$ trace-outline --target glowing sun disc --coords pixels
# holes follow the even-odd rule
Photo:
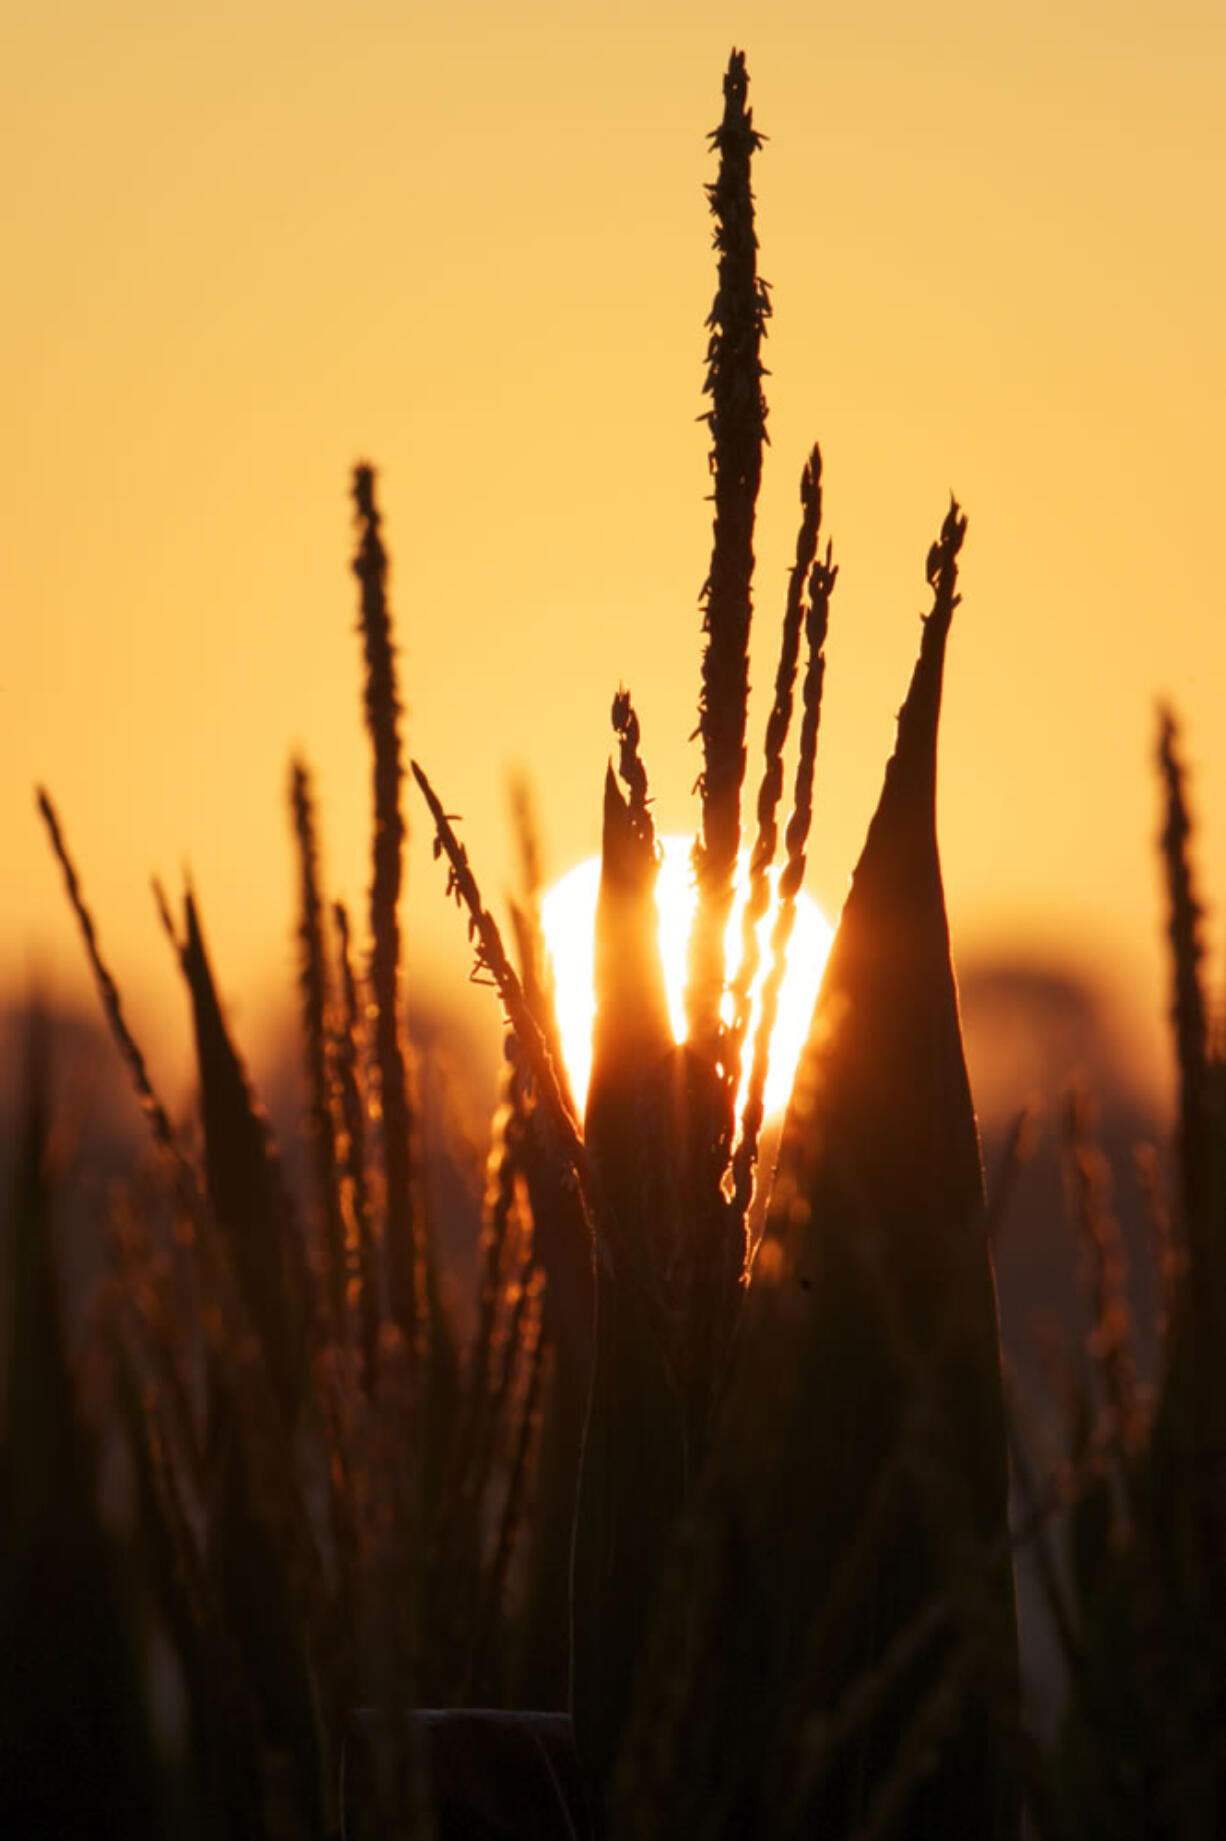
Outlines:
[[[577,1105],[583,1110],[590,1073],[595,1002],[593,979],[595,918],[600,876],[600,860],[593,856],[573,868],[550,889],[542,902],[542,923],[554,973],[556,1006],[564,1059]],[[802,891],[797,898],[796,913],[771,1047],[764,1105],[768,1119],[786,1107],[834,933],[815,903]],[[685,1039],[684,998],[687,948],[695,904],[688,837],[672,835],[661,838],[662,856],[657,884],[661,954],[671,1022],[676,1041]],[[769,960],[769,939],[777,908],[776,873],[772,874],[772,903],[758,929],[760,964],[751,995],[751,1042],[758,1023],[762,985]],[[747,858],[739,862],[735,899],[726,937],[728,976],[733,976],[740,959],[742,915],[747,893]]]

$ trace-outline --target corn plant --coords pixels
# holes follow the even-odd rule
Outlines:
[[[310,768],[292,763],[289,802],[299,868],[298,974],[310,1195],[296,1199],[227,1021],[194,890],[159,911],[191,1005],[201,1108],[198,1147],[153,1090],[50,799],[39,799],[106,1013],[153,1133],[158,1173],[112,1193],[100,1227],[111,1271],[96,1314],[132,1456],[145,1610],[175,1651],[187,1701],[188,1759],[170,1801],[140,1734],[139,1692],[113,1696],[124,1833],[165,1831],[223,1837],[598,1834],[613,1837],[1015,1837],[1024,1803],[1039,1834],[1211,1836],[1223,1827],[1223,1404],[1225,1072],[1207,1016],[1182,782],[1169,723],[1161,740],[1180,1078],[1179,1207],[1167,1241],[1168,1329],[1161,1388],[1151,1413],[1135,1378],[1116,1240],[1084,1118],[1071,1120],[1068,1156],[1093,1301],[1093,1363],[1071,1429],[1070,1563],[1062,1566],[1005,1402],[979,1142],[963,1052],[935,825],[938,720],[967,519],[951,501],[924,564],[928,604],[894,750],[839,924],[773,1170],[762,1154],[766,1057],[813,824],[827,637],[838,573],[822,524],[822,455],[809,452],[760,764],[750,780],[748,668],[769,293],[758,272],[745,58],[731,56],[710,195],[719,265],[706,362],[715,528],[701,605],[700,800],[684,1043],[672,1039],[656,936],[659,855],[642,732],[631,694],[617,689],[603,802],[592,1078],[581,1117],[562,1062],[539,920],[539,850],[522,794],[515,820],[523,867],[509,951],[438,791],[413,762],[448,884],[509,1023],[468,1336],[446,1311],[407,1018],[402,929],[405,752],[385,542],[373,468],[354,469],[355,558],[372,770],[372,874],[365,928],[325,893]],[[5,1480],[49,1524],[75,1522],[85,1576],[107,1573],[63,1372],[50,1257],[44,1082],[33,1078],[16,1213],[21,1325],[6,1402]],[[1040,1758],[1020,1719],[1008,1469],[1009,1442],[1069,1663],[1070,1699],[1057,1755]],[[116,1601],[98,1589],[92,1607],[109,1680],[135,1681]],[[741,963],[731,972],[723,944],[743,845],[750,879]],[[780,888],[757,1030],[749,1006],[773,865]],[[4,1585],[34,1575],[39,1534],[21,1525]],[[2,1781],[5,1815],[20,1809],[17,1766]]]
[[[672,1044],[653,920],[658,855],[636,714],[623,691],[612,704],[619,763],[605,781],[591,1086],[582,1127],[557,1090],[540,1019],[533,1017],[441,803],[418,768],[452,880],[554,1124],[560,1164],[580,1196],[594,1256],[594,1352],[575,1530],[573,1602],[574,1730],[594,1801],[618,1833],[773,1834],[883,1832],[903,1819],[912,1834],[1014,1833],[1019,1812],[1016,1646],[998,1330],[977,1135],[964,1064],[935,833],[936,731],[965,520],[953,503],[926,560],[932,603],[894,754],[832,951],[755,1258],[748,1227],[761,1123],[766,1032],[747,1040],[752,958],[730,979],[722,949],[743,827],[754,517],[765,425],[760,349],[769,301],[757,270],[750,163],[757,148],[741,55],[729,64],[711,200],[720,263],[708,358],[715,520],[703,615],[701,824],[693,855],[697,891],[683,1045]],[[800,734],[767,1008],[773,1006],[807,850],[834,564],[820,544],[821,458],[815,447],[802,473],[802,513],[753,830],[748,934],[764,909],[803,637]],[[736,1098],[746,1053],[753,1057],[749,1101],[738,1117]]]

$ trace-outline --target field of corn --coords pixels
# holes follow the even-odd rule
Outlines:
[[[951,501],[924,562],[929,602],[895,744],[835,939],[775,1159],[763,1151],[765,1058],[812,822],[827,622],[839,615],[817,446],[802,465],[799,527],[761,756],[750,766],[748,672],[754,526],[765,435],[761,348],[770,302],[757,267],[745,60],[731,56],[710,193],[718,266],[707,369],[714,531],[702,606],[700,807],[684,1045],[673,1043],[655,928],[656,839],[643,738],[630,694],[616,690],[603,814],[592,1082],[581,1117],[567,1084],[540,922],[537,842],[527,808],[517,811],[523,883],[504,930],[487,907],[441,790],[405,754],[383,532],[372,467],[354,469],[355,561],[374,798],[369,911],[353,916],[322,889],[310,769],[292,765],[306,1184],[293,1186],[230,1029],[193,894],[159,903],[194,1018],[199,1121],[181,1127],[154,1091],[50,797],[38,797],[115,1043],[151,1129],[149,1158],[96,1188],[89,1297],[68,1309],[60,1202],[70,1133],[47,1021],[32,1008],[0,1263],[0,1832],[6,1836],[371,1837],[999,1838],[1220,1837],[1226,1829],[1226,1062],[1207,993],[1184,786],[1173,720],[1160,733],[1179,1115],[1169,1162],[1148,1165],[1160,1336],[1153,1384],[1141,1384],[1121,1249],[1087,1106],[1071,1107],[1065,1148],[1071,1216],[1087,1277],[1086,1346],[1069,1351],[1059,1453],[1041,1450],[1001,1351],[993,1258],[1024,1133],[986,1192],[950,951],[935,824],[938,714],[967,519]],[[404,833],[411,816],[432,829],[441,878],[508,1026],[472,1298],[456,1309],[442,1271],[450,1244],[408,1036],[401,905]],[[1040,1722],[1023,1708],[1014,1571],[1024,1557],[1038,1582],[1064,1685]],[[756,932],[782,863],[761,1027],[749,1028]],[[724,942],[739,852],[751,865],[743,962],[729,977]],[[103,1513],[104,1479],[120,1462],[122,1513]]]

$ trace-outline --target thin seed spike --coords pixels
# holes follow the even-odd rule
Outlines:
[[[387,558],[382,542],[372,467],[360,464],[354,471],[353,492],[361,538],[353,567],[361,588],[360,621],[366,661],[365,713],[374,753],[374,833],[370,917],[372,945],[371,984],[375,1009],[375,1064],[378,1070],[382,1144],[386,1189],[385,1238],[391,1313],[404,1332],[409,1352],[415,1349],[422,1301],[417,1295],[417,1265],[412,1187],[412,1118],[399,1018],[399,975],[400,941],[398,915],[405,827],[400,805],[402,770],[398,723],[401,713],[386,592]]]
[[[778,840],[777,813],[783,790],[783,752],[790,726],[801,639],[805,623],[805,584],[815,561],[822,506],[820,448],[815,444],[806,462],[800,488],[802,514],[793,566],[790,575],[773,700],[764,743],[764,768],[757,801],[757,833],[750,863],[749,886],[742,926],[742,953],[733,988],[733,1079],[739,1076],[740,1057],[749,1025],[750,995],[759,965],[758,926],[770,907],[769,871],[775,858]]]
[[[1158,757],[1167,802],[1162,844],[1167,879],[1174,990],[1172,1007],[1179,1075],[1178,1153],[1180,1170],[1180,1236],[1187,1263],[1172,1301],[1166,1385],[1156,1414],[1153,1443],[1157,1468],[1169,1475],[1168,1495],[1199,1548],[1198,1564],[1216,1572],[1226,1548],[1221,1486],[1221,1453],[1226,1447],[1226,1393],[1221,1384],[1223,1352],[1226,1348],[1226,1241],[1221,1232],[1214,1089],[1219,1077],[1210,1062],[1208,1025],[1200,968],[1204,950],[1201,931],[1202,911],[1195,892],[1189,853],[1191,826],[1173,716],[1162,712]]]
[[[216,1227],[203,1198],[197,1175],[176,1138],[167,1113],[152,1084],[142,1052],[128,1028],[116,984],[101,955],[93,919],[81,892],[76,870],[65,843],[53,805],[45,792],[40,789],[37,802],[65,877],[69,901],[75,913],[111,1031],[130,1072],[140,1102],[159,1148],[167,1154],[174,1175],[176,1198],[194,1227],[202,1253],[224,1257],[224,1250],[217,1245]],[[232,1285],[234,1275],[227,1268],[227,1283]]]
[[[507,957],[496,922],[484,905],[463,846],[421,767],[414,760],[412,770],[435,823],[437,852],[447,856],[449,867],[448,892],[468,910],[470,938],[477,942],[477,972],[487,972],[498,990],[509,1021],[520,1044],[555,1151],[573,1177],[580,1210],[599,1257],[608,1263],[612,1256],[611,1214],[603,1187],[555,1073],[546,1041],[530,1010],[521,985]]]
[[[1161,841],[1169,904],[1168,930],[1172,951],[1174,982],[1172,1005],[1180,1083],[1179,1126],[1180,1169],[1183,1213],[1189,1230],[1205,1209],[1209,1180],[1208,1029],[1201,975],[1204,948],[1201,933],[1202,907],[1196,898],[1188,849],[1192,828],[1184,791],[1184,773],[1177,749],[1179,730],[1170,711],[1161,710],[1158,755],[1166,803],[1165,821]]]
[[[81,892],[76,870],[67,848],[54,807],[45,790],[37,790],[37,806],[48,830],[51,844],[64,875],[68,897],[76,917],[111,1032],[130,1071],[139,1100],[158,1144],[171,1155],[191,1194],[199,1200],[194,1178],[179,1148],[167,1114],[154,1089],[142,1053],[126,1023],[118,988],[100,953],[94,922]]]
[[[766,405],[762,389],[761,343],[770,309],[767,288],[758,275],[751,174],[752,156],[762,143],[746,106],[747,78],[744,55],[734,50],[724,79],[725,117],[711,139],[720,156],[719,175],[709,190],[719,262],[717,291],[709,319],[707,392],[713,401],[708,415],[715,507],[712,558],[703,594],[706,643],[703,659],[699,731],[703,747],[701,835],[693,851],[699,898],[692,937],[686,1006],[692,1046],[719,1061],[719,1009],[725,974],[724,941],[740,837],[740,796],[746,761],[745,739],[754,522],[765,438]]]
[[[463,846],[422,768],[414,760],[411,767],[436,827],[437,852],[447,856],[449,867],[448,893],[468,909],[470,934],[477,947],[477,972],[488,972],[498,990],[510,1023],[519,1039],[539,1095],[558,1134],[565,1154],[579,1175],[587,1174],[587,1160],[576,1122],[566,1106],[543,1035],[532,1016],[518,978],[507,957],[496,921],[483,905],[480,892]]]
[[[365,1113],[360,1084],[360,1028],[357,989],[352,963],[348,911],[339,901],[332,908],[337,930],[343,1005],[343,1025],[337,1039],[336,1073],[344,1132],[343,1164],[348,1208],[347,1237],[349,1242],[347,1269],[357,1287],[357,1312],[366,1393],[373,1392],[377,1370],[380,1326],[384,1316],[381,1277],[368,1194],[365,1136]]]
[[[328,986],[319,880],[318,853],[310,776],[304,762],[294,761],[291,771],[291,811],[299,858],[301,911],[298,930],[301,1015],[308,1098],[308,1129],[315,1166],[319,1205],[323,1218],[322,1266],[324,1295],[332,1337],[342,1340],[345,1320],[345,1255],[340,1180],[329,1088],[326,1021]]]
[[[761,1013],[755,1038],[749,1086],[733,1166],[734,1196],[743,1215],[749,1208],[763,1117],[770,1045],[774,1030],[796,910],[796,899],[803,882],[806,864],[806,846],[811,822],[815,765],[825,667],[824,646],[828,628],[829,600],[838,573],[828,544],[826,555],[812,563],[805,623],[808,654],[802,697],[802,720],[791,813],[785,832],[786,859],[779,879],[779,907],[772,930],[770,967],[762,992]]]

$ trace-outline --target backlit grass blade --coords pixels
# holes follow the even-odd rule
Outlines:
[[[1222,1060],[1210,1056],[1205,998],[1202,987],[1202,911],[1195,892],[1189,845],[1191,830],[1173,717],[1163,714],[1158,756],[1167,813],[1161,841],[1168,895],[1173,995],[1172,1012],[1179,1078],[1177,1149],[1179,1164],[1179,1227],[1187,1266],[1171,1300],[1167,1375],[1154,1434],[1162,1462],[1170,1463],[1185,1517],[1185,1538],[1191,1550],[1199,1550],[1198,1569],[1208,1564],[1216,1574],[1226,1604],[1226,1394],[1222,1382],[1226,1355],[1226,1077]]]
[[[362,1086],[361,1033],[357,984],[353,968],[347,908],[339,902],[332,908],[339,944],[342,1010],[335,1046],[337,1105],[343,1127],[339,1148],[342,1167],[347,1259],[346,1268],[352,1286],[356,1288],[356,1310],[364,1386],[369,1395],[374,1389],[378,1363],[379,1329],[385,1315],[383,1270],[368,1182],[365,1107]]]
[[[764,1114],[769,1055],[795,920],[797,898],[803,885],[806,866],[806,849],[812,817],[816,754],[825,672],[825,644],[828,627],[830,598],[837,574],[828,542],[825,557],[815,558],[809,572],[804,617],[807,661],[802,693],[802,716],[792,806],[785,833],[785,858],[778,884],[778,909],[771,930],[769,969],[762,988],[761,1012],[754,1041],[749,1084],[742,1115],[740,1139],[734,1154],[734,1195],[739,1208],[746,1213],[752,1199],[753,1175]]]
[[[383,542],[372,467],[361,465],[354,470],[353,490],[360,540],[352,568],[360,584],[360,623],[366,667],[364,694],[365,717],[373,751],[374,836],[370,915],[371,942],[370,987],[374,1009],[375,1063],[385,1182],[385,1250],[391,1315],[404,1332],[410,1356],[416,1351],[424,1300],[418,1294],[419,1262],[412,1182],[412,1114],[401,1033],[399,900],[401,891],[405,823],[400,804],[402,769],[399,729],[401,713],[387,593],[387,557]]]
[[[733,984],[733,1036],[738,1059],[747,1034],[751,991],[759,963],[758,927],[770,906],[769,871],[774,862],[778,843],[778,810],[784,786],[783,755],[792,715],[795,682],[805,621],[806,587],[815,558],[822,511],[820,448],[815,444],[803,469],[800,491],[802,513],[793,566],[790,572],[772,706],[765,733],[763,771],[756,806],[756,832],[750,860],[749,891],[743,916],[741,959]]]
[[[707,382],[714,502],[713,548],[703,595],[705,647],[703,655],[699,730],[703,749],[701,834],[693,852],[699,897],[691,944],[686,1004],[690,1038],[696,1050],[713,1061],[719,1060],[720,1005],[725,975],[724,941],[740,839],[740,795],[744,777],[754,527],[765,437],[766,406],[762,388],[761,344],[770,307],[767,289],[758,274],[751,173],[752,156],[762,144],[746,102],[748,82],[743,53],[733,51],[724,80],[724,116],[710,138],[719,155],[718,175],[709,192],[719,262],[717,291],[710,315]]]
[[[827,1678],[827,1693],[846,1687],[927,1602],[950,1595],[955,1633],[946,1653],[933,1660],[931,1692],[947,1668],[960,1672],[956,1709],[908,1808],[909,1834],[942,1833],[941,1822],[984,1836],[1015,1833],[1016,1635],[1007,1539],[1007,1465],[995,1289],[987,1240],[978,1138],[964,1062],[935,827],[936,755],[944,660],[965,521],[953,503],[926,565],[933,599],[885,781],[832,948],[780,1156],[780,1177],[767,1229],[783,1287],[810,1321],[805,1381],[808,1459],[833,1484],[808,1548],[808,1563],[820,1580],[852,1539],[876,1470],[896,1444],[918,1455],[897,1516],[878,1544],[875,1583]],[[915,1680],[830,1776],[808,1810],[808,1820],[835,1826],[871,1818],[864,1785],[886,1783],[910,1718],[908,1702],[931,1691]]]
[[[308,1099],[307,1135],[315,1172],[317,1208],[323,1231],[318,1253],[323,1273],[323,1292],[332,1338],[344,1341],[346,1314],[346,1261],[342,1198],[330,1088],[327,1017],[329,994],[313,795],[309,771],[300,759],[291,768],[290,805],[298,853],[300,904],[298,931],[300,1012]]]

